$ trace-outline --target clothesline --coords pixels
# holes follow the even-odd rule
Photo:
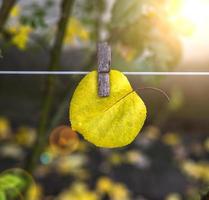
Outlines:
[[[0,71],[0,75],[85,75],[89,73],[89,71]],[[209,76],[209,72],[156,72],[152,71],[154,72],[122,72],[126,75],[130,75],[147,76]]]

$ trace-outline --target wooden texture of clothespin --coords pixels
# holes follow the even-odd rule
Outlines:
[[[99,42],[97,46],[97,50],[98,68],[98,95],[101,97],[106,97],[110,95],[110,79],[109,75],[111,62],[111,48],[108,44],[107,42]]]

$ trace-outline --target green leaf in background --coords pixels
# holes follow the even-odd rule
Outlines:
[[[179,37],[174,30],[174,28],[169,20],[172,13],[167,13],[168,5],[173,4],[170,2],[150,0],[135,0],[131,1],[121,0],[117,0],[114,5],[112,11],[112,18],[110,26],[110,40],[115,49],[116,53],[113,55],[117,55],[120,62],[124,63],[128,62],[123,66],[132,66],[132,69],[127,67],[123,70],[136,70],[154,71],[152,70],[161,71],[172,70],[173,66],[177,65],[181,58],[182,54],[182,49]],[[118,65],[117,61],[115,61],[114,65]]]
[[[0,190],[0,200],[6,200],[6,196],[4,192]]]
[[[47,26],[46,21],[45,23],[45,18],[47,14],[47,10],[46,7],[48,8],[50,5],[48,6],[47,1],[46,3],[47,5],[46,5],[43,7],[36,3],[33,3],[25,8],[28,12],[25,13],[21,15],[20,20],[20,21],[22,24],[31,26],[33,29],[42,28],[46,28]],[[49,3],[49,4],[51,3],[49,0]]]
[[[141,14],[142,6],[141,2],[138,0],[126,1],[128,0],[118,0],[114,5],[112,13],[112,26],[114,26],[121,27],[126,25],[130,23],[131,22],[135,21],[140,15]]]
[[[4,199],[4,196],[7,195],[10,197],[18,197],[16,196],[20,195],[26,184],[25,180],[20,176],[16,174],[8,173],[7,172],[0,176],[0,200]]]
[[[6,189],[21,187],[23,184],[24,186],[23,181],[20,177],[14,175],[6,174],[0,177],[0,188],[3,190],[8,190]]]
[[[134,22],[138,20],[141,16],[146,15],[147,13],[152,11],[155,12],[158,10],[161,10],[162,5],[159,6],[159,2],[157,2],[154,0],[134,0],[130,1],[124,0],[117,0],[113,7],[112,12],[112,24],[110,24],[114,27],[122,27],[131,24],[135,24]]]

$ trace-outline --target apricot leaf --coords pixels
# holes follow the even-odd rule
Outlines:
[[[108,148],[121,147],[127,145],[133,141],[141,129],[143,125],[146,118],[146,107],[144,103],[140,97],[133,90],[127,78],[120,72],[115,70],[111,70],[110,75],[110,87],[111,89],[109,97],[98,97],[97,77],[97,73],[98,72],[94,71],[85,76],[81,81],[75,91],[70,104],[70,118],[72,129],[78,132],[83,135],[85,139],[99,147],[104,147]]]

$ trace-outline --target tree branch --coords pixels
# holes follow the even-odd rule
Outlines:
[[[75,0],[63,0],[61,6],[61,15],[60,19],[58,23],[58,28],[55,40],[54,45],[51,52],[50,69],[55,69],[58,67],[61,55],[62,46],[66,29],[70,13]]]
[[[2,31],[5,24],[9,16],[10,12],[15,4],[16,2],[16,0],[3,0],[2,5],[0,9],[0,32]]]
[[[31,174],[35,169],[37,164],[42,151],[43,151],[45,146],[46,146],[47,140],[47,128],[49,124],[49,117],[52,107],[54,97],[56,78],[51,76],[48,76],[46,82],[45,95],[44,95],[42,111],[39,124],[37,136],[37,141],[27,164],[26,163],[26,168]],[[51,70],[57,70],[59,69],[60,59],[62,51],[63,42],[69,17],[71,13],[75,0],[62,0],[60,12],[61,14],[60,19],[57,26],[57,31],[53,47],[52,47],[49,65],[48,69]]]

